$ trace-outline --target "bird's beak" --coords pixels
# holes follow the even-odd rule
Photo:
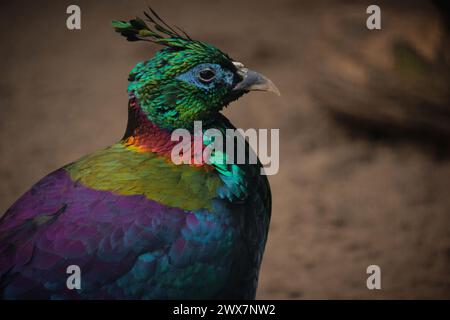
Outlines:
[[[233,90],[238,91],[263,91],[272,92],[279,96],[281,95],[279,90],[272,81],[263,75],[251,70],[245,68],[243,64],[238,62],[233,62],[242,78],[242,81],[236,84]]]

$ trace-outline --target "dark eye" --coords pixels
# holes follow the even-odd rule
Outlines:
[[[202,70],[201,70],[198,75],[198,76],[200,80],[201,81],[205,83],[209,83],[210,82],[214,79],[216,74],[214,70],[209,68],[207,68]]]

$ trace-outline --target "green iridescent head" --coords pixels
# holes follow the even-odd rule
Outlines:
[[[214,119],[222,108],[251,90],[271,91],[279,94],[278,90],[270,80],[260,74],[246,68],[215,47],[204,42],[193,40],[182,30],[177,31],[162,20],[151,8],[151,14],[145,13],[147,23],[139,18],[128,21],[113,21],[113,27],[130,41],[147,41],[166,46],[150,60],[138,63],[129,75],[130,83],[128,87],[129,94],[136,97],[143,112],[147,118],[159,127],[168,129],[185,128],[192,128],[194,120],[208,122]],[[146,24],[150,23],[153,29]]]

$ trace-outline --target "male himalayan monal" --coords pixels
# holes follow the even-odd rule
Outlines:
[[[171,159],[171,151],[178,142],[171,139],[171,132],[180,128],[192,131],[194,121],[202,121],[203,129],[215,128],[223,132],[234,127],[220,112],[226,105],[252,90],[279,92],[273,83],[262,75],[248,69],[212,45],[192,39],[182,30],[166,24],[151,8],[144,20],[139,18],[128,21],[113,21],[113,28],[130,41],[142,40],[165,46],[151,60],[138,63],[129,75],[128,124],[123,138],[111,146],[88,155],[49,174],[38,182],[9,208],[0,221],[0,297],[6,299],[255,299],[259,271],[267,236],[271,212],[271,194],[267,177],[261,174],[261,163],[229,164],[225,163],[175,164]],[[79,273],[78,285],[68,286],[69,266],[75,266]]]

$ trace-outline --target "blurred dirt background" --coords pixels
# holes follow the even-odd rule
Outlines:
[[[236,59],[270,77],[282,91],[282,97],[258,93],[247,95],[225,111],[236,127],[280,128],[280,172],[270,177],[273,193],[273,218],[261,274],[258,295],[259,299],[374,298],[450,298],[450,162],[448,141],[450,135],[448,10],[444,1],[376,1],[382,11],[382,30],[370,31],[365,26],[369,1],[147,1],[19,1],[0,2],[0,180],[0,213],[4,211],[37,180],[51,171],[88,153],[116,142],[125,130],[127,109],[127,75],[136,62],[152,57],[157,47],[143,43],[128,43],[112,31],[110,20],[138,16],[149,3],[170,22],[186,29],[193,37],[216,45]],[[80,4],[82,12],[82,30],[70,31],[65,28],[66,9],[69,4]],[[382,272],[382,290],[366,289],[366,267],[372,264],[380,265]]]

